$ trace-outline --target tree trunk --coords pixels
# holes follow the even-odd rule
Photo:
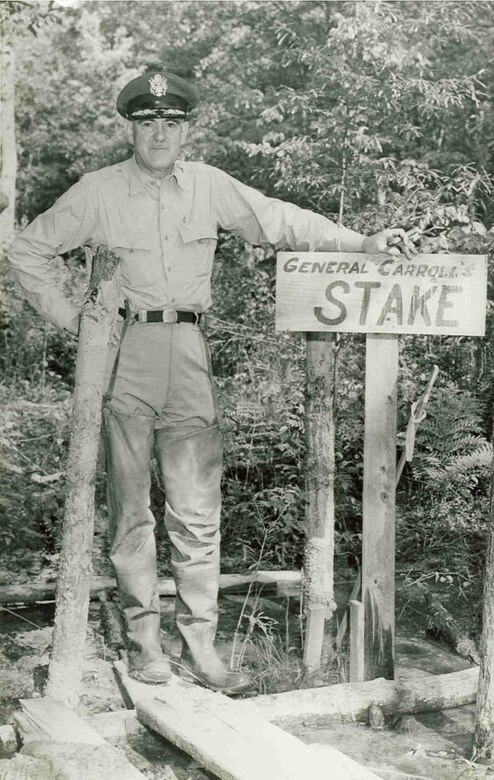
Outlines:
[[[0,220],[1,241],[4,248],[10,245],[14,237],[15,201],[15,192],[17,163],[15,129],[14,79],[15,75],[14,50],[7,32],[3,37],[0,55],[0,65],[2,77],[2,87],[0,101],[1,147]]]
[[[319,670],[323,643],[325,621],[330,618],[335,608],[333,585],[334,533],[334,431],[333,408],[334,358],[332,335],[321,333],[307,333],[306,392],[306,408],[305,412],[307,451],[306,468],[306,511],[307,537],[304,566],[304,589],[308,614],[304,653],[304,666],[310,672]]]
[[[101,422],[101,411],[105,365],[110,337],[116,316],[119,291],[119,259],[105,248],[100,248],[94,258],[89,289],[83,305],[76,371],[72,430],[67,465],[67,495],[63,530],[61,559],[57,587],[55,621],[46,695],[72,706],[77,705],[86,633],[91,571],[91,553],[94,524],[94,489]]]
[[[480,648],[480,654],[481,658],[476,713],[476,722],[474,740],[474,756],[494,759],[494,464],[493,462],[490,501],[490,522],[488,547],[486,559],[485,571],[483,605],[483,627]]]

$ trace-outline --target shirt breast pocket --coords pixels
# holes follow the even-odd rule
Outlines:
[[[122,279],[125,285],[137,290],[142,290],[147,288],[156,286],[161,281],[161,266],[159,262],[159,255],[141,241],[135,241],[126,239],[125,243],[115,247],[114,250],[120,257],[122,262],[121,268],[122,272]]]
[[[207,223],[194,223],[190,224],[182,223],[178,223],[178,230],[180,238],[181,250],[177,259],[177,265],[181,265],[187,272],[197,275],[203,275],[210,274],[212,267],[217,241],[217,231],[214,225]]]

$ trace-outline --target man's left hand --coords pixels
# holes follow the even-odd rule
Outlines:
[[[409,236],[404,229],[397,228],[386,229],[365,238],[362,247],[362,251],[366,253],[383,253],[395,256],[399,256],[403,254],[409,261],[417,251]]]

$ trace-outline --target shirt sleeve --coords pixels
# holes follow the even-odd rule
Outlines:
[[[91,242],[96,222],[94,205],[87,187],[82,179],[60,197],[51,208],[36,218],[16,237],[7,254],[13,272],[26,298],[44,318],[61,328],[65,327],[81,312],[63,293],[61,275],[56,260],[56,256]]]
[[[261,244],[270,243],[281,249],[289,249],[297,251],[330,251],[361,252],[365,236],[342,226],[338,227],[335,223],[323,216],[278,199],[270,198],[217,169],[217,173],[215,199],[218,223],[222,228],[236,232],[253,244]]]

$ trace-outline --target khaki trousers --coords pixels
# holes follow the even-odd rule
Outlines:
[[[111,394],[106,400],[103,415],[103,434],[106,447],[108,495],[111,545],[110,556],[116,576],[130,644],[143,662],[159,656],[159,602],[156,571],[155,520],[150,509],[150,463],[153,453],[157,460],[163,481],[166,503],[164,523],[171,543],[172,569],[177,588],[176,620],[183,639],[194,656],[200,655],[201,648],[212,641],[216,632],[219,576],[219,535],[221,496],[222,445],[213,395],[207,344],[200,328],[191,324],[137,323],[128,327],[120,346]],[[108,363],[108,382],[118,353],[116,347],[111,350]]]

